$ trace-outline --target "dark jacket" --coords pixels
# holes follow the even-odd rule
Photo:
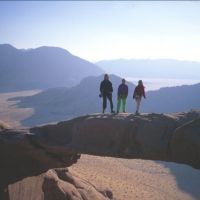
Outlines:
[[[112,93],[113,91],[112,83],[108,80],[103,80],[100,85],[100,91],[102,95]]]
[[[125,99],[128,95],[128,86],[127,85],[122,83],[122,84],[119,85],[118,90],[118,97],[125,97]]]
[[[136,86],[134,91],[133,98],[137,98],[137,97],[141,98],[143,96],[145,99],[146,97],[144,89],[144,86],[143,85],[139,85],[137,86]]]

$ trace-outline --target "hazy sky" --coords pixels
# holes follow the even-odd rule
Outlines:
[[[192,1],[118,1],[42,1],[33,1],[29,2],[23,1],[0,1],[0,44],[8,43],[18,48],[35,48],[41,46],[56,46],[65,48],[73,54],[93,62],[105,59],[128,58],[172,58],[184,60],[189,60],[200,61],[200,2]]]

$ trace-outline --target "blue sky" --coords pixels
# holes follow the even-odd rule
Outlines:
[[[41,46],[54,46],[61,47],[80,57],[93,62],[106,59],[131,58],[136,59],[151,58],[149,59],[164,58],[172,58],[182,60],[187,60],[200,61],[200,2],[196,1],[105,1],[34,1],[27,2],[25,1],[0,1],[0,44],[8,43],[18,48],[35,48]]]

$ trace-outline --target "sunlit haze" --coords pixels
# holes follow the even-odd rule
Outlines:
[[[182,60],[187,60],[200,61],[199,51],[200,53],[200,2],[192,1],[118,1],[45,1],[33,1],[29,2],[23,1],[0,1],[0,44],[8,43],[18,48],[35,48],[41,46],[54,46],[61,47],[80,57],[93,62],[106,59],[129,58],[137,59],[146,58],[154,59],[159,58],[172,58]]]

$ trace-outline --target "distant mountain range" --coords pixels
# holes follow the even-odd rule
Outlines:
[[[142,111],[147,112],[169,113],[174,112],[181,112],[188,111],[192,109],[200,109],[200,83],[192,85],[187,85],[172,87],[161,88],[161,89],[155,91],[151,91],[147,92],[147,99],[143,101],[142,110]]]
[[[138,60],[134,59],[120,59],[116,60],[108,60],[100,61],[96,63],[99,66],[108,73],[110,73],[115,74],[122,77],[129,77],[154,78],[185,79],[200,79],[200,62],[184,61],[175,60],[171,59],[157,59],[153,60],[149,59]]]
[[[53,47],[41,47],[34,49],[30,49],[26,50],[22,49],[17,49],[12,46],[8,44],[0,44],[0,92],[4,92],[24,90],[33,89],[45,89],[53,87],[63,87],[61,86],[70,87],[79,83],[82,78],[92,75],[99,75],[103,73],[103,70],[97,66],[85,60],[73,55],[67,51],[61,48]]]
[[[19,107],[30,107],[34,108],[34,115],[27,119],[23,120],[23,125],[30,126],[57,121],[64,120],[82,115],[88,114],[96,112],[102,112],[102,98],[99,98],[99,87],[100,83],[103,78],[103,75],[96,77],[88,77],[81,81],[80,84],[71,88],[56,88],[47,90],[33,96],[26,97],[21,98],[17,98],[17,100],[21,100],[18,104]],[[188,111],[192,109],[200,109],[200,83],[194,85],[188,86],[184,86],[165,88],[155,91],[150,91],[146,93],[148,99],[142,99],[141,112],[158,113],[164,113],[179,112]],[[135,113],[135,102],[132,97],[133,95],[133,91],[135,87],[132,83],[128,83],[129,89],[129,95],[127,101],[127,112]],[[111,74],[110,79],[112,81],[114,90],[113,95],[114,109],[116,109],[117,99],[117,90],[118,86],[121,82],[121,78]],[[110,106],[108,102],[107,112],[110,112]]]

